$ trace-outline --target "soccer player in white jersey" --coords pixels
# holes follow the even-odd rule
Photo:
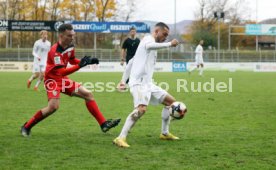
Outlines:
[[[120,147],[129,147],[128,143],[126,142],[126,138],[130,130],[135,124],[138,119],[143,116],[146,111],[149,104],[159,104],[161,103],[165,106],[162,111],[162,126],[161,130],[160,139],[165,140],[175,140],[180,139],[169,132],[169,125],[170,121],[169,106],[175,101],[174,97],[153,83],[152,78],[156,61],[157,55],[157,49],[165,48],[170,47],[175,47],[178,45],[178,41],[174,39],[170,42],[164,42],[169,34],[169,27],[164,23],[160,22],[155,25],[154,32],[150,35],[145,36],[140,43],[133,59],[132,68],[131,68],[129,85],[131,94],[132,94],[134,103],[134,109],[128,116],[123,127],[121,132],[119,136],[113,140],[114,144]]]
[[[34,44],[32,53],[34,57],[33,64],[33,72],[32,76],[28,79],[27,83],[27,87],[30,88],[31,84],[34,79],[38,78],[37,82],[34,88],[35,91],[37,91],[39,85],[43,79],[46,65],[47,60],[47,56],[51,46],[51,44],[47,39],[48,33],[46,30],[42,30],[40,33],[41,39],[37,40]]]
[[[203,58],[203,48],[202,46],[204,42],[205,41],[201,40],[200,41],[197,47],[196,46],[195,55],[195,62],[196,66],[192,68],[189,72],[190,73],[196,69],[199,69],[199,75],[202,76],[203,74],[203,69],[204,65]]]

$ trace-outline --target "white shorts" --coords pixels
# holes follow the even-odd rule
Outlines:
[[[153,105],[155,105],[159,104],[163,102],[165,98],[168,93],[164,90],[158,86],[157,86],[152,83],[148,84],[140,84],[130,87],[130,91],[133,97],[134,106],[135,108],[139,106],[140,105],[149,105],[149,103]]]
[[[196,56],[195,59],[196,66],[197,65],[204,64],[203,59],[203,57]]]
[[[45,72],[46,65],[45,67],[45,65],[33,64],[33,73],[40,72]]]

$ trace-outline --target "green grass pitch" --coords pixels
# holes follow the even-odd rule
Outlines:
[[[133,108],[132,97],[130,93],[108,92],[93,92],[96,100],[101,110],[107,118],[122,118],[120,125],[105,134],[101,132],[97,123],[88,112],[82,100],[62,95],[60,107],[58,111],[34,127],[30,138],[23,138],[19,132],[20,126],[32,116],[39,109],[47,105],[47,99],[45,91],[40,85],[40,93],[26,88],[26,81],[32,73],[0,73],[1,88],[0,121],[0,169],[128,169],[167,169],[171,170],[194,169],[276,169],[276,77],[275,73],[231,72],[216,72],[206,71],[204,77],[199,77],[196,72],[189,76],[187,73],[155,73],[154,79],[158,82],[167,82],[171,85],[169,91],[178,101],[182,101],[188,106],[188,112],[184,119],[171,122],[170,131],[182,139],[178,141],[159,141],[161,122],[161,112],[162,106],[149,106],[148,111],[131,131],[128,137],[128,143],[132,146],[127,149],[119,148],[113,145],[112,141],[119,133],[128,114]],[[177,92],[176,87],[176,79],[185,79],[189,82],[209,82],[212,77],[217,82],[227,82],[231,77],[233,84],[233,92],[229,93],[213,92],[215,93]],[[117,83],[122,73],[76,73],[69,77],[74,80],[80,82],[112,82]]]

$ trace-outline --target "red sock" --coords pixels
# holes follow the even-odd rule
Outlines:
[[[45,118],[42,114],[41,110],[37,111],[35,115],[24,125],[25,128],[30,129],[36,124]]]
[[[86,103],[87,108],[89,111],[95,118],[99,124],[100,125],[101,125],[106,121],[104,117],[100,111],[97,105],[96,101],[92,100],[88,101]]]

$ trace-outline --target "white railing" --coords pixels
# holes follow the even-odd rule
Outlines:
[[[209,62],[276,62],[276,51],[253,51],[225,50],[221,50],[219,54],[216,50],[209,50],[204,52],[204,61]],[[111,49],[99,49],[95,50],[89,49],[76,49],[76,57],[80,58],[86,55],[96,57],[100,59],[100,61],[120,61],[120,51]],[[0,49],[0,61],[33,61],[32,50],[31,48],[19,48],[15,49]],[[194,57],[195,55],[193,51],[189,50],[183,50],[182,52],[174,51],[170,49],[163,50],[158,50],[158,61],[164,62],[173,60],[178,61],[185,61],[190,62],[194,61]]]

